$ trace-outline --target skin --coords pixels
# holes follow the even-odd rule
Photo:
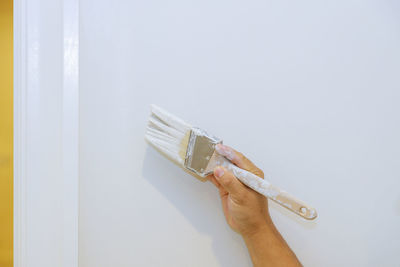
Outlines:
[[[247,247],[253,263],[254,267],[281,266],[302,266],[296,256],[278,231],[271,219],[268,208],[268,200],[262,195],[249,188],[238,180],[233,174],[219,165],[208,178],[218,189],[222,204],[222,208],[227,222],[231,228],[242,236]],[[230,160],[233,164],[258,176],[264,179],[264,173],[248,159],[242,154],[227,146],[217,144],[216,151]]]

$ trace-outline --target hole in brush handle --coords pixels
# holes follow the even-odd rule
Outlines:
[[[315,209],[311,207],[307,204],[300,200],[294,197],[288,193],[284,191],[280,191],[280,193],[276,198],[272,200],[284,207],[288,209],[302,217],[308,220],[312,220],[316,218],[317,217],[317,213]]]

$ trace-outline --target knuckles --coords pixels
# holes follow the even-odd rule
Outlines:
[[[244,161],[249,160],[240,152],[236,152],[240,162],[246,162]]]
[[[236,152],[237,155],[241,164],[247,165],[247,166],[249,169],[249,171],[258,176],[262,178],[264,178],[264,172],[256,166],[245,156],[240,152]]]
[[[256,175],[262,178],[264,178],[264,172],[260,169],[257,168],[254,173]]]

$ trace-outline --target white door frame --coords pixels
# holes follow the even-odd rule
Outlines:
[[[78,266],[79,158],[79,18],[79,0],[14,0],[14,267]]]

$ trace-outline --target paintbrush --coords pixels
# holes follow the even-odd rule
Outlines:
[[[311,220],[317,218],[317,213],[315,209],[268,182],[268,181],[236,166],[225,157],[219,154],[215,150],[215,145],[222,143],[222,140],[209,134],[200,128],[194,127],[177,117],[155,105],[151,105],[151,113],[146,130],[145,139],[159,151],[171,160],[186,170],[193,174],[201,177],[205,177],[213,173],[214,168],[218,166],[222,166],[233,173],[241,182],[255,191],[265,196],[298,215],[306,219]]]

